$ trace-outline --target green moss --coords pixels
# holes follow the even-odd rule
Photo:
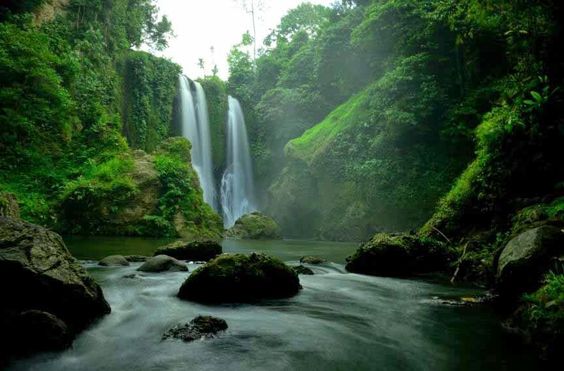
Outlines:
[[[118,64],[123,77],[123,100],[122,104],[123,132],[127,138],[130,145],[134,148],[138,148],[150,152],[154,150],[162,140],[169,136],[171,132],[171,124],[173,120],[173,106],[180,67],[166,59],[155,57],[148,53],[139,51],[128,51]]]
[[[159,219],[153,219],[149,221],[162,223],[166,220],[174,229],[170,227],[166,230],[174,230],[183,237],[195,239],[200,238],[217,238],[221,236],[223,229],[221,219],[204,201],[197,175],[189,164],[190,154],[190,143],[184,138],[173,137],[167,140],[157,148],[154,162],[162,187],[158,202]]]
[[[112,224],[112,219],[118,217],[123,208],[128,205],[139,191],[131,176],[134,166],[133,158],[128,154],[120,156],[98,164],[93,164],[85,173],[75,180],[68,182],[62,192],[60,208],[61,212],[60,229],[66,233],[77,234],[120,234]],[[133,234],[134,225],[128,232],[121,231],[126,234]]]
[[[546,326],[556,330],[560,330],[564,329],[564,274],[556,274],[552,273],[546,276],[545,284],[540,289],[533,293],[524,295],[523,300],[529,305],[524,315],[528,321],[530,321],[532,327],[537,328]]]

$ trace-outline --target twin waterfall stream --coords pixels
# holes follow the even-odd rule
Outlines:
[[[198,82],[192,81],[182,74],[180,78],[180,111],[182,135],[190,141],[192,145],[191,155],[193,167],[198,175],[203,192],[205,202],[217,211],[222,214],[225,228],[231,228],[242,215],[257,210],[253,200],[254,190],[252,167],[247,132],[243,112],[237,99],[228,96],[228,114],[226,122],[226,161],[219,189],[220,193],[218,198],[217,185],[213,165],[209,118],[205,93],[202,87]]]

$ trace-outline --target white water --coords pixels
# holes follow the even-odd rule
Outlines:
[[[206,98],[203,88],[199,83],[193,82],[195,89],[195,95],[190,86],[190,81],[186,76],[180,75],[180,97],[181,107],[182,135],[191,141],[192,147],[191,153],[192,165],[198,175],[203,192],[204,201],[217,210],[217,195],[213,173],[210,132],[208,113]]]
[[[221,201],[224,223],[224,227],[228,228],[232,227],[237,219],[246,214],[256,210],[254,202],[254,189],[252,167],[248,139],[244,117],[241,107],[237,100],[229,95],[228,101],[227,144],[227,165],[222,178],[221,185]]]

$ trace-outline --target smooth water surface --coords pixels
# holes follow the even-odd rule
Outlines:
[[[294,241],[256,242],[242,241],[224,241],[224,250],[230,252],[264,251],[295,264],[301,255],[321,255],[333,262],[312,268],[316,275],[299,277],[304,290],[292,299],[264,301],[257,305],[239,304],[235,305],[207,306],[179,300],[175,295],[187,272],[154,274],[136,273],[137,264],[122,268],[103,268],[91,263],[85,263],[90,272],[101,285],[113,312],[77,338],[72,349],[61,353],[42,355],[14,364],[14,370],[319,370],[531,370],[538,368],[533,355],[520,349],[503,333],[495,316],[487,307],[460,307],[439,305],[433,297],[469,295],[476,292],[417,281],[372,277],[346,273],[343,267],[344,258],[354,250],[354,244]],[[161,341],[161,335],[172,326],[189,321],[199,314],[217,316],[227,320],[230,329],[216,338],[188,343],[173,340]],[[67,240],[71,252],[83,259],[94,259],[116,252],[121,242],[124,253],[131,254],[134,246],[139,246],[137,253],[150,252],[160,244],[156,240],[122,239],[81,239]],[[197,266],[190,263],[191,272]],[[123,277],[135,273],[135,278]]]

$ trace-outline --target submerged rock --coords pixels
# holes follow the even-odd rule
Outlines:
[[[2,304],[0,308],[0,358],[50,349],[58,349],[67,345],[74,336],[98,318],[110,312],[110,308],[104,297],[101,289],[76,259],[71,256],[59,235],[42,227],[18,220],[0,217],[0,292],[2,292]],[[19,342],[14,340],[23,338],[30,341]]]
[[[547,272],[553,259],[564,256],[564,232],[558,228],[551,226],[542,226],[525,231],[509,241],[500,254],[497,265],[496,278],[498,288],[502,294],[516,294],[540,287],[545,273]]]
[[[172,257],[164,255],[159,255],[154,257],[148,258],[146,262],[140,266],[137,270],[144,272],[156,273],[168,271],[188,271],[186,264]]]
[[[170,329],[162,336],[162,340],[171,339],[179,339],[188,342],[204,338],[212,338],[218,333],[226,330],[228,326],[225,320],[210,316],[198,316],[189,323],[182,325],[178,325]]]
[[[103,266],[129,266],[130,264],[128,260],[123,256],[119,255],[114,255],[106,257],[99,261],[98,265]]]
[[[261,239],[265,240],[282,239],[280,228],[274,219],[259,212],[252,212],[254,213],[247,214],[238,219],[233,227],[226,231],[226,237],[229,237],[237,239]]]
[[[346,269],[350,272],[373,275],[398,277],[440,271],[446,269],[451,261],[455,258],[453,254],[443,243],[427,238],[421,238],[416,235],[406,234],[392,234],[378,233],[369,242],[362,244],[354,254],[347,258]]]
[[[165,246],[163,246],[157,249],[154,255],[167,255],[181,260],[202,261],[208,261],[221,254],[222,252],[222,247],[217,241],[211,240],[193,241],[189,242],[180,240],[182,241],[177,241]]]
[[[301,288],[298,276],[294,270],[279,260],[262,254],[254,253],[250,255],[236,254],[224,254],[214,259],[194,271],[181,286],[177,296],[182,299],[208,303],[235,302],[247,302],[267,298],[286,298],[296,295]]]
[[[323,258],[315,256],[305,256],[301,258],[300,259],[300,263],[307,264],[316,265],[321,264],[327,262],[327,260]]]
[[[291,268],[298,274],[309,275],[314,275],[314,274],[313,270],[309,268],[302,265],[298,265],[300,266],[295,266]]]

